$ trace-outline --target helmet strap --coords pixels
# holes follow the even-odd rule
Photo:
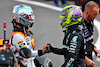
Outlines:
[[[23,26],[23,30],[25,35],[27,35],[26,32],[25,26]]]

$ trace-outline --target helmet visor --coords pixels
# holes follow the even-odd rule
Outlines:
[[[35,18],[34,14],[30,15],[24,14],[23,17],[28,20],[35,20]]]
[[[34,23],[35,18],[34,14],[29,15],[25,14],[23,14],[22,17],[23,23],[22,24],[29,27],[32,27]],[[21,22],[22,22],[22,21],[21,20]]]

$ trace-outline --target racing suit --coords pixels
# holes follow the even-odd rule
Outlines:
[[[51,52],[56,53],[54,54],[64,55],[65,61],[65,63],[61,66],[64,67],[69,67],[73,66],[74,67],[79,67],[77,66],[82,67],[86,67],[84,60],[85,56],[84,49],[84,38],[83,33],[78,27],[74,28],[76,27],[69,29],[67,33],[65,30],[65,35],[63,41],[63,47],[61,48],[55,48],[51,46],[50,47]]]
[[[37,57],[37,56],[40,56],[44,54],[42,50],[33,50],[35,46],[35,43],[34,42],[35,42],[34,38],[32,37],[32,34],[30,33],[30,31],[26,31],[26,36],[23,31],[22,28],[18,28],[17,27],[14,29],[14,32],[12,33],[12,35],[11,35],[11,47],[13,52],[13,51],[16,57],[19,59],[20,58],[20,59],[23,59],[23,57],[22,56],[20,56],[19,50],[22,49],[24,46],[25,48],[29,48],[31,50],[31,55],[32,55],[32,57]],[[34,59],[36,61],[36,59]],[[38,65],[39,65],[39,64]],[[39,67],[39,66],[38,67]]]
[[[94,34],[93,29],[94,26],[93,21],[89,21],[91,22],[87,23],[88,22],[84,20],[84,24],[83,22],[84,26],[83,31],[84,31],[84,35],[86,43],[86,47],[85,54],[89,59],[93,60],[92,56],[92,52],[94,49],[94,45],[92,44],[93,40],[93,32]]]

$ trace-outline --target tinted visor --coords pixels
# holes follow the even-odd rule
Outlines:
[[[25,14],[24,13],[23,17],[28,20],[35,20],[35,18],[34,14],[29,15]]]
[[[35,18],[34,14],[29,15],[25,14],[23,14],[22,17],[21,21],[23,25],[30,27],[32,27],[34,23]]]

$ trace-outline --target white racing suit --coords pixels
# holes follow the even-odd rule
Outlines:
[[[18,50],[19,50],[25,47],[25,48],[29,48],[31,51],[32,57],[34,57],[35,59],[35,57],[43,55],[42,50],[33,50],[35,46],[34,42],[34,38],[31,38],[31,36],[25,35],[23,32],[19,31],[14,31],[12,34],[11,39],[12,37],[11,42],[12,43],[11,46],[12,50],[17,58],[22,58],[19,54]],[[35,67],[34,65],[33,67]]]

